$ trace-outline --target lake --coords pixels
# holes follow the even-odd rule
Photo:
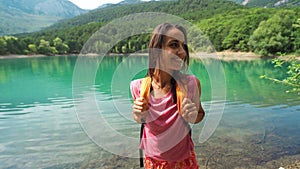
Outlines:
[[[145,76],[147,57],[105,57],[101,60],[93,60],[78,64],[78,57],[72,56],[47,57],[14,59],[0,59],[0,168],[138,168],[139,161],[133,157],[138,144],[139,126],[131,118],[131,99],[129,91],[129,82],[133,79]],[[211,59],[202,60],[193,58],[190,63],[190,72],[196,75],[200,79],[202,87],[202,103],[207,115],[202,123],[193,126],[193,138],[199,165],[203,168],[279,168],[282,163],[291,162],[300,157],[300,99],[298,93],[287,93],[288,87],[271,81],[258,78],[262,75],[278,78],[284,77],[283,71],[287,68],[274,68],[270,60],[234,61],[222,61]],[[224,106],[216,129],[212,132],[210,137],[201,144],[199,138],[210,114],[210,107],[221,102]],[[225,76],[223,86],[225,97],[216,101],[212,95],[214,88],[214,83],[218,83],[218,75],[213,75],[206,69],[216,64],[221,64]],[[96,69],[89,65],[97,65]],[[138,67],[134,71],[133,67]]]

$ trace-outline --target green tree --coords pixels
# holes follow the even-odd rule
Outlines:
[[[258,26],[261,21],[266,19],[266,14],[259,14],[260,10],[254,10],[254,11],[250,13],[250,11],[245,17],[241,17],[241,18],[232,23],[233,25],[229,33],[223,41],[222,44],[223,49],[227,50],[228,49],[235,51],[248,51],[250,50],[248,44],[250,36]]]
[[[300,18],[298,18],[293,25],[293,35],[292,33],[293,41],[293,45],[294,51],[297,53],[295,54],[300,54]]]
[[[21,54],[23,53],[22,46],[21,47],[20,42],[18,38],[14,36],[4,36],[4,38],[6,42],[6,49],[9,54]]]
[[[292,31],[292,24],[294,23],[295,17],[295,13],[291,11],[286,10],[282,10],[277,13],[272,17],[266,21],[262,21],[259,25],[259,26],[254,32],[252,36],[250,37],[249,44],[251,48],[254,52],[259,54],[268,56],[269,55],[274,55],[279,52],[288,52],[292,51],[291,39]]]
[[[297,92],[300,96],[300,63],[298,59],[294,57],[288,57],[290,58],[283,57],[285,58],[276,58],[272,60],[272,64],[273,63],[275,68],[278,67],[282,67],[283,65],[287,65],[287,70],[285,73],[285,78],[281,79],[273,78],[274,77],[269,77],[265,75],[262,75],[261,78],[268,79],[272,81],[280,83],[291,86],[291,90],[286,91],[289,92]]]
[[[231,24],[233,20],[222,16],[218,16],[211,19],[209,19],[203,22],[199,23],[199,26],[205,33],[210,39],[210,40],[216,49],[218,51],[219,51],[223,50],[222,46],[222,42],[228,34],[230,29],[231,29]]]
[[[54,46],[57,51],[58,54],[66,54],[68,52],[69,48],[67,44],[63,43],[62,39],[61,39],[58,37],[56,37],[53,41]]]
[[[2,37],[0,37],[0,55],[3,55],[7,53],[6,46],[7,44],[4,38]]]
[[[40,43],[38,47],[38,53],[47,55],[51,55],[57,53],[56,49],[55,48],[50,46],[50,42],[43,39],[42,40],[41,38]]]
[[[30,44],[28,45],[29,53],[32,54],[36,54],[37,52],[37,48],[35,44]]]

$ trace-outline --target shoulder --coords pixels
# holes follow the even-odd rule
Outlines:
[[[196,95],[201,93],[201,88],[199,79],[194,75],[186,75],[187,83],[188,95],[192,98]]]
[[[130,86],[130,90],[132,94],[133,99],[135,99],[141,97],[147,97],[149,93],[150,89],[151,82],[151,78],[150,77],[146,77],[144,78],[138,79],[131,81]]]
[[[139,97],[140,93],[141,84],[143,79],[143,78],[139,79],[136,79],[131,81],[130,86],[130,90],[133,98],[135,99]]]
[[[194,85],[192,86],[197,85],[199,89],[200,85],[200,80],[194,75],[186,75],[187,81],[188,81],[188,85]]]
[[[185,75],[188,80],[191,80],[198,79],[195,75],[189,74],[187,74]]]
[[[139,78],[141,79],[136,79],[131,81],[130,86],[131,90],[134,89],[140,89],[140,88],[143,78]]]
[[[144,78],[139,78],[141,79],[136,79],[131,81],[130,85],[140,85],[143,79]]]

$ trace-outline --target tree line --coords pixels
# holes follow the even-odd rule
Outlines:
[[[283,54],[300,54],[300,7],[286,8],[249,8],[241,7],[227,10],[223,7],[219,13],[203,12],[199,18],[196,17],[199,12],[196,7],[197,2],[202,5],[203,10],[205,6],[210,9],[218,7],[204,1],[199,0],[195,1],[184,0],[170,3],[174,8],[167,8],[174,12],[175,9],[181,12],[179,15],[189,20],[203,31],[203,32],[209,39],[216,50],[219,51],[229,50],[234,51],[253,52],[265,56],[273,56],[279,53]],[[34,33],[12,36],[6,36],[0,37],[0,55],[17,54],[43,54],[47,55],[62,54],[78,54],[88,39],[103,26],[109,22],[102,20],[100,21],[70,26],[75,23],[70,23],[65,28],[55,27]],[[130,53],[146,49],[150,38],[150,34],[143,34],[130,37],[121,41],[111,48],[108,52],[117,53]],[[115,8],[114,14],[118,10],[136,9],[134,5]],[[184,5],[191,7],[189,13],[181,11],[179,7]],[[99,48],[107,44],[101,42],[97,44]],[[150,7],[155,7],[156,2],[154,2]],[[93,17],[93,13],[87,15]],[[167,7],[160,7],[164,10]],[[227,3],[224,3],[226,8]],[[221,0],[218,5],[222,2]],[[149,9],[145,6],[144,8]]]
[[[275,55],[278,53],[284,53],[288,54],[293,53],[300,54],[300,12],[299,8],[289,9],[275,9],[253,8],[248,9],[243,9],[232,11],[225,15],[219,15],[209,19],[199,21],[197,24],[211,40],[217,51],[230,50],[234,51],[253,52],[264,56]]]

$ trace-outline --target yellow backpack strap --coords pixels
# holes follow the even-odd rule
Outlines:
[[[181,90],[178,84],[176,86],[176,91],[177,101],[178,113],[181,114],[181,107],[184,96],[184,94]]]
[[[151,79],[150,77],[146,77],[142,79],[141,87],[140,88],[140,97],[144,97],[142,98],[146,99],[147,103],[149,103],[149,99],[151,84]]]

